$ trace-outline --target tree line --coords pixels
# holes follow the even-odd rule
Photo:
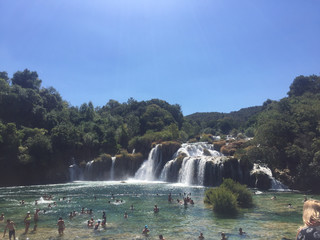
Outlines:
[[[262,106],[250,107],[236,112],[226,113],[198,113],[183,117],[180,105],[176,104],[170,104],[163,100],[153,99],[146,101],[137,101],[131,97],[124,104],[111,99],[103,106],[93,106],[92,102],[84,103],[80,106],[72,106],[62,98],[58,91],[52,87],[45,88],[41,86],[42,82],[36,71],[25,70],[16,72],[10,79],[6,71],[0,72],[0,177],[2,185],[28,184],[52,182],[60,182],[66,180],[66,170],[71,163],[85,163],[99,157],[103,154],[110,154],[138,152],[147,157],[153,143],[172,140],[182,142],[204,140],[213,142],[212,135],[226,135],[255,137],[236,150],[235,156],[253,162],[259,161],[268,165],[279,178],[288,184],[300,189],[314,189],[313,182],[320,179],[320,79],[318,75],[296,77],[289,89],[288,96],[278,101],[266,100]]]

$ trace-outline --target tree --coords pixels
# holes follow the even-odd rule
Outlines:
[[[302,96],[305,92],[319,93],[320,89],[320,77],[315,75],[308,76],[301,76],[303,75],[296,77],[293,82],[290,86],[290,90],[288,93],[289,97],[298,96]]]
[[[26,69],[23,72],[19,71],[15,73],[14,74],[12,79],[11,80],[13,85],[18,85],[24,88],[29,88],[39,90],[40,87],[42,82],[38,77],[37,71],[36,73],[35,71],[31,72],[30,70]]]
[[[3,71],[1,72],[0,73],[0,79],[2,79],[8,83],[9,83],[9,78],[7,72]]]

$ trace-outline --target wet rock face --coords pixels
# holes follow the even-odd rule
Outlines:
[[[181,144],[177,142],[169,141],[171,142],[164,142],[160,145],[162,145],[162,159],[164,163],[165,163],[172,159],[173,156],[181,146]]]
[[[70,176],[73,176],[72,180],[122,180],[133,177],[140,180],[146,180],[150,181],[159,180],[169,182],[176,182],[189,185],[218,186],[222,183],[224,178],[229,178],[242,184],[246,184],[250,187],[255,187],[262,190],[283,188],[280,182],[274,179],[271,171],[268,167],[261,164],[252,163],[245,158],[240,160],[232,156],[225,156],[214,149],[214,145],[205,142],[191,143],[166,142],[158,144],[151,150],[147,160],[141,153],[133,154],[129,154],[125,151],[113,157],[107,155],[94,160],[79,166],[75,165],[70,166]]]
[[[267,190],[271,188],[271,185],[272,187],[270,176],[263,172],[256,172],[251,175],[250,187],[255,187],[261,190]]]

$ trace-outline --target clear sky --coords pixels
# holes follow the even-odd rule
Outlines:
[[[15,71],[27,69],[38,72],[43,87],[53,86],[67,102],[76,107],[91,100],[95,107],[104,105],[111,99],[124,103],[131,97],[139,101],[159,98],[173,104],[180,104],[185,115],[197,112],[229,112],[252,106],[260,105],[267,99],[278,100],[285,97],[294,78],[299,75],[320,74],[320,0],[147,0],[0,0],[0,71],[7,71],[11,78]]]

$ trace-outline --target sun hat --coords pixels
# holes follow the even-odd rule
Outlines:
[[[148,228],[148,225],[145,225],[145,228]]]

